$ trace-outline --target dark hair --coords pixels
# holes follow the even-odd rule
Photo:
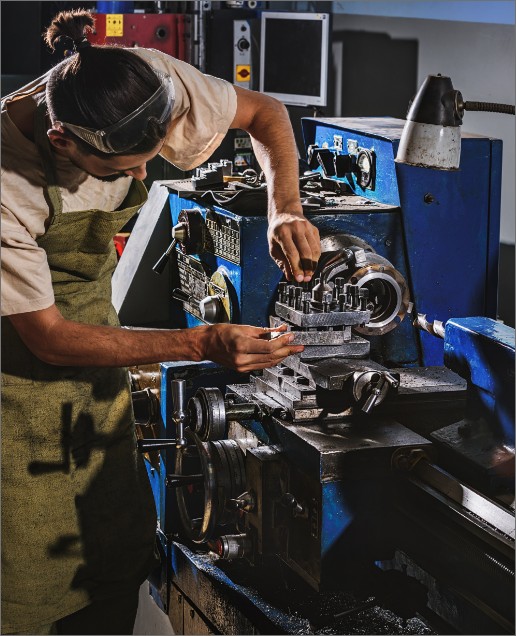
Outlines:
[[[86,40],[86,34],[94,29],[94,18],[89,11],[82,9],[61,12],[54,18],[44,34],[44,40],[51,50],[56,51],[56,44],[78,52],[54,67],[49,76],[46,90],[47,104],[52,121],[61,121],[97,130],[114,124],[138,108],[158,90],[161,82],[150,66],[136,54],[125,48],[114,46],[89,45]],[[136,146],[118,155],[141,154],[152,151],[165,136],[169,122],[162,123],[150,122],[145,138]],[[113,156],[100,151],[67,130],[82,152],[107,158]]]

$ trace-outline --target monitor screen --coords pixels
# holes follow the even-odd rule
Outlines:
[[[261,24],[260,90],[290,105],[311,106],[326,106],[328,60],[329,14],[313,13],[263,12]]]

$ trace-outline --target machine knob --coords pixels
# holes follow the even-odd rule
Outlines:
[[[171,295],[174,300],[177,300],[181,302],[190,302],[193,300],[193,296],[190,294],[179,288],[175,288],[174,290],[173,288]]]
[[[220,322],[224,315],[224,308],[220,296],[216,295],[206,297],[200,301],[199,306],[202,319],[209,324],[214,324]]]
[[[308,518],[308,512],[306,508],[300,504],[294,495],[290,493],[285,493],[281,499],[281,504],[286,508],[290,509],[292,517],[296,518]]]
[[[215,551],[221,559],[229,560],[241,558],[249,554],[252,550],[252,540],[245,534],[239,534],[235,535],[223,535],[215,541],[213,546]]]
[[[226,503],[226,507],[231,510],[242,510],[246,512],[250,512],[254,510],[256,505],[255,499],[253,493],[246,491],[236,498],[229,499]]]
[[[177,243],[182,243],[186,240],[187,234],[187,227],[185,223],[177,223],[172,230],[172,241],[165,252],[155,264],[152,269],[157,274],[162,274]]]
[[[243,37],[237,42],[237,48],[241,51],[247,51],[250,47],[250,41]]]

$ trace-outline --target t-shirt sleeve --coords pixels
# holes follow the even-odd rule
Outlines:
[[[1,312],[3,316],[29,312],[48,308],[54,304],[54,298],[50,270],[48,265],[46,253],[37,243],[25,227],[19,223],[14,213],[2,204],[1,212]]]
[[[147,49],[135,49],[152,67],[167,73],[172,77],[175,90],[175,101],[172,114],[173,123],[160,154],[171,163],[183,170],[190,170],[205,162],[222,142],[236,114],[237,104],[236,92],[232,84],[219,78],[203,74],[192,66],[158,51]]]

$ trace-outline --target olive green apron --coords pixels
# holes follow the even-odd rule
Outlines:
[[[25,346],[7,318],[2,318],[2,484],[1,503],[2,525],[2,633],[24,632],[34,626],[50,623],[97,600],[132,590],[143,582],[154,564],[156,516],[151,489],[143,462],[136,448],[130,388],[126,369],[51,366],[39,360]],[[126,199],[117,211],[89,210],[62,213],[62,202],[45,125],[45,104],[37,110],[35,136],[47,179],[46,195],[50,211],[50,224],[38,243],[46,252],[51,272],[56,305],[66,319],[97,325],[120,325],[111,301],[111,276],[117,263],[113,237],[146,201],[147,193],[143,183],[133,180]]]

